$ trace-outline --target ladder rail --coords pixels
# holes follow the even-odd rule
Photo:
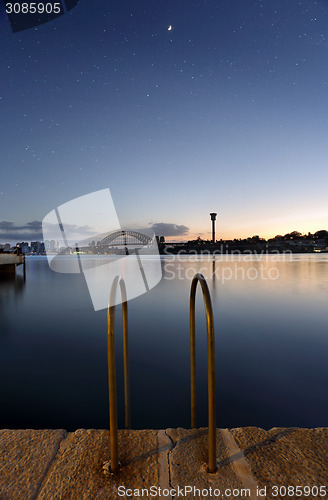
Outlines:
[[[115,316],[116,308],[115,301],[118,286],[120,287],[122,302],[123,330],[123,345],[124,367],[124,389],[125,411],[125,426],[128,430],[131,424],[130,421],[130,399],[129,376],[128,349],[128,319],[127,296],[125,283],[123,278],[119,275],[115,277],[111,287],[108,311],[107,334],[108,364],[109,409],[110,421],[110,464],[111,472],[115,472],[119,468],[118,455],[118,435],[117,412],[117,394],[116,373],[115,350]]]
[[[208,472],[212,473],[216,471],[216,405],[215,382],[215,347],[214,324],[212,303],[209,290],[205,279],[202,274],[198,273],[193,278],[190,291],[190,346],[191,380],[191,428],[196,427],[196,359],[195,336],[195,302],[197,286],[200,283],[205,305],[207,332],[207,352],[208,374]]]

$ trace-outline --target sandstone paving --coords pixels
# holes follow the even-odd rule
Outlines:
[[[170,472],[170,485],[175,489],[195,486],[196,489],[189,493],[187,488],[187,495],[183,498],[190,499],[194,499],[196,494],[198,499],[208,498],[212,488],[212,494],[218,495],[222,498],[226,490],[237,490],[241,492],[244,487],[242,482],[236,474],[232,464],[227,460],[228,456],[227,450],[222,438],[220,430],[217,430],[216,442],[218,467],[215,473],[207,473],[208,449],[208,429],[167,429],[166,434],[170,437],[172,444],[172,449],[169,454]]]
[[[0,430],[0,500],[26,500],[31,498],[35,498],[50,467],[58,451],[61,442],[66,438],[67,434],[66,430]]]
[[[106,499],[119,498],[118,491],[119,486],[136,489],[148,488],[158,484],[157,431],[148,430],[134,431],[123,430],[119,431],[119,459],[122,467],[114,474],[104,474],[103,463],[109,460],[109,431],[101,430],[85,430],[81,429],[69,435],[58,455],[43,487],[37,499],[73,499]]]
[[[267,486],[271,494],[268,498],[272,498],[272,486],[326,486],[328,495],[328,428],[309,429],[293,428],[273,428],[268,431],[254,427],[247,427],[229,430],[250,464],[253,474],[259,486]],[[322,496],[312,494],[308,495],[303,494],[301,498],[322,498]],[[286,496],[286,498],[300,498],[295,492],[294,496]]]
[[[170,500],[217,498],[224,500],[231,498],[268,499],[314,499],[324,497],[312,494],[300,495],[273,495],[271,487],[276,486],[309,486],[313,487],[328,486],[328,428],[315,429],[275,428],[268,431],[254,427],[230,429],[217,429],[217,470],[214,474],[207,471],[208,429],[124,430],[120,430],[118,435],[120,468],[115,474],[109,474],[103,466],[110,457],[108,430],[88,430],[82,429],[68,433],[64,430],[0,430],[0,500],[68,500],[134,498],[147,497],[147,492],[153,492],[148,498],[166,498]]]

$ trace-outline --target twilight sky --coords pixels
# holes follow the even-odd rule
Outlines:
[[[109,187],[122,227],[144,228],[152,226],[170,239],[179,240],[210,236],[210,211],[218,212],[217,238],[243,237],[257,234],[268,237],[294,230],[305,232],[328,228],[327,184],[328,180],[328,0],[92,0],[81,0],[77,6],[60,18],[26,31],[13,34],[3,5],[0,1],[0,142],[0,242],[36,239],[40,234],[40,222],[54,208],[77,197]]]

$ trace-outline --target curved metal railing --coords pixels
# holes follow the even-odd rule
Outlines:
[[[121,276],[116,276],[111,287],[108,311],[108,326],[107,330],[108,352],[108,373],[109,395],[110,432],[110,466],[111,472],[115,472],[119,468],[118,455],[118,435],[117,412],[117,398],[116,375],[115,350],[115,314],[116,306],[110,304],[115,304],[115,300],[118,286],[120,287],[122,302],[123,326],[123,342],[124,364],[124,388],[125,410],[125,427],[130,429],[130,401],[129,378],[128,353],[128,317],[127,298],[125,282]]]
[[[213,312],[210,294],[206,281],[203,275],[198,273],[194,277],[192,281],[190,293],[190,347],[191,369],[191,426],[193,429],[196,425],[196,365],[195,342],[195,301],[197,285],[200,283],[202,290],[205,305],[207,329],[207,349],[208,371],[208,472],[212,473],[216,471],[216,409],[215,386],[215,350],[214,327]]]
[[[191,366],[191,428],[196,427],[196,364],[195,341],[195,302],[197,285],[200,283],[205,304],[207,331],[208,384],[208,472],[216,472],[216,410],[215,387],[215,352],[214,325],[212,305],[209,290],[204,275],[196,274],[192,281],[190,293],[190,344]],[[115,300],[118,287],[119,285],[122,299],[123,331],[124,373],[125,424],[125,428],[130,428],[130,400],[128,354],[128,313],[126,288],[122,276],[116,276],[111,287],[108,314],[108,327],[107,331],[108,349],[108,372],[109,394],[110,432],[110,472],[114,472],[119,468],[118,455],[118,439],[117,406],[116,369],[115,356],[115,313],[116,309]]]

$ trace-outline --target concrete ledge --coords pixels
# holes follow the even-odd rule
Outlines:
[[[23,255],[19,255],[12,253],[2,253],[4,254],[0,254],[0,266],[13,265],[18,265],[23,264],[25,260],[25,256]]]
[[[211,474],[206,472],[207,450],[207,429],[129,430],[119,430],[119,453],[121,468],[116,474],[106,474],[102,464],[109,459],[109,432],[105,430],[78,430],[69,434],[64,430],[0,430],[0,500],[65,499],[108,499],[142,497],[147,498],[146,489],[149,493],[149,498],[235,498],[281,498],[272,494],[272,486],[327,486],[328,470],[328,428],[306,429],[276,428],[267,431],[253,427],[217,431],[217,473]],[[316,498],[315,495],[288,495],[288,498]],[[189,491],[189,487],[196,487],[198,491]],[[235,495],[227,494],[234,489]]]

